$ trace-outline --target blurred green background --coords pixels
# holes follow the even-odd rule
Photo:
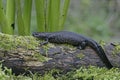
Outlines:
[[[120,39],[120,17],[119,19],[120,15],[120,0],[71,0],[69,7],[69,8],[66,21],[64,26],[66,27],[63,29],[70,31],[76,32],[87,36],[91,37],[96,40],[104,40],[108,42],[110,42],[119,41]],[[35,26],[36,26],[34,7],[33,6],[32,19],[32,23],[31,23],[32,28],[32,32],[36,30]]]
[[[92,37],[97,40],[105,40],[109,42],[110,41],[119,41],[120,39],[120,17],[119,19],[120,15],[120,0],[71,0],[70,6],[66,22],[65,27],[66,31],[67,30],[78,32],[88,36]]]

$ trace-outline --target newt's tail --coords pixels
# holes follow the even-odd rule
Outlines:
[[[97,53],[100,58],[109,70],[110,69],[113,67],[113,66],[109,60],[108,59],[102,47],[96,42],[92,40],[87,42],[90,42],[88,43],[90,47],[94,49]]]

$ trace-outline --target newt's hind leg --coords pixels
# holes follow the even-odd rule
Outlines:
[[[81,50],[85,49],[87,45],[88,44],[84,41],[81,42],[81,43],[77,48]]]

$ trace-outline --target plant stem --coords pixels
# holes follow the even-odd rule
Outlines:
[[[59,17],[60,13],[60,0],[51,0],[49,1],[48,14],[48,28],[50,29],[47,29],[51,32],[56,31],[58,31],[58,28],[57,28],[59,25],[59,19],[60,15]]]
[[[11,29],[13,35],[14,32],[15,27],[14,29],[15,26],[15,0],[7,0],[6,14],[6,17],[8,21],[8,25]]]
[[[32,1],[33,0],[24,0],[24,8],[23,6],[24,10],[23,15],[24,27],[25,31],[25,35],[30,35],[30,27],[31,15]]]
[[[60,29],[61,31],[63,29],[66,17],[69,5],[70,1],[71,0],[63,0],[65,1],[64,4],[62,11],[61,18],[59,23]]]
[[[4,33],[8,34],[12,34],[12,30],[11,29],[8,25],[8,22],[5,14],[3,9],[2,0],[0,0],[0,19],[1,31]]]
[[[17,17],[18,29],[18,34],[21,35],[25,35],[24,24],[22,16],[21,7],[21,2],[20,1],[22,0],[16,0],[16,4],[17,12]]]
[[[40,32],[44,32],[45,30],[45,13],[44,9],[45,5],[43,4],[45,4],[45,0],[35,0],[36,11],[37,23],[37,30]]]

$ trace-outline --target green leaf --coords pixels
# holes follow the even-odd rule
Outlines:
[[[11,29],[12,35],[14,32],[15,27],[14,29],[15,26],[15,0],[7,0],[6,14],[6,17],[8,21],[8,25]]]
[[[62,11],[60,20],[59,24],[59,28],[61,28],[58,30],[62,30],[63,29],[66,18],[69,5],[70,1],[71,0],[64,0],[64,5]]]
[[[4,9],[2,4],[2,0],[0,0],[0,22],[1,30],[3,33],[12,34],[12,31],[9,25],[8,26],[8,21],[4,12]]]
[[[32,4],[32,0],[24,0],[24,5],[23,10],[24,8],[23,17],[24,27],[25,31],[25,35],[30,35],[30,26],[31,22],[30,24],[31,18],[31,14]]]
[[[37,23],[37,30],[40,32],[44,32],[45,30],[45,15],[44,8],[45,4],[44,6],[45,0],[35,0],[36,11]]]
[[[51,32],[53,32],[60,29],[57,28],[59,27],[59,23],[60,11],[60,0],[49,0],[48,14],[48,30]]]
[[[21,2],[20,1],[22,0],[16,0],[16,4],[17,12],[17,17],[18,29],[18,34],[21,35],[25,35],[24,24],[22,16],[21,6]]]

